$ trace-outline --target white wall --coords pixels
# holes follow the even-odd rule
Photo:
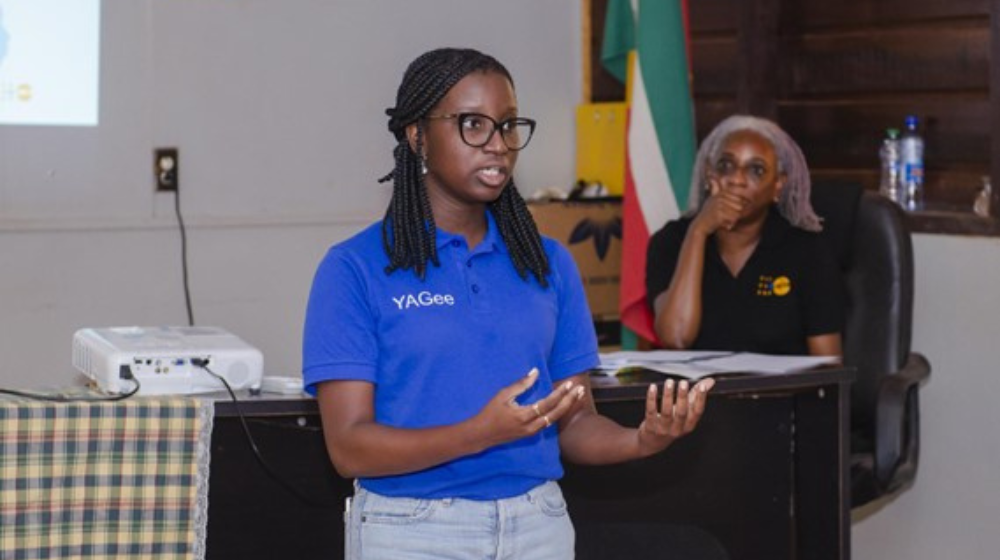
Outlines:
[[[921,462],[916,484],[895,498],[860,512],[853,533],[854,560],[923,560],[996,558],[1000,547],[1000,435],[1000,408],[997,404],[1000,382],[1000,239],[923,235],[915,235],[916,285],[914,348],[929,357],[933,369],[930,382],[921,390]]]
[[[387,131],[384,109],[392,105],[405,66],[420,53],[439,46],[470,46],[495,55],[514,75],[522,114],[539,119],[538,133],[520,159],[516,180],[526,194],[548,185],[569,186],[574,178],[574,109],[581,99],[579,0],[473,0],[281,0],[103,0],[100,126],[92,128],[0,126],[0,387],[35,388],[79,381],[70,364],[71,336],[76,329],[89,326],[185,324],[179,238],[170,194],[153,194],[152,150],[171,145],[180,148],[181,201],[189,228],[190,278],[196,322],[227,327],[264,351],[267,373],[298,374],[303,309],[313,270],[327,247],[382,216],[391,188],[375,181],[392,168],[392,137]]]

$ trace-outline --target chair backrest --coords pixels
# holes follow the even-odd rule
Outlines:
[[[910,352],[913,296],[913,261],[912,244],[904,213],[896,204],[872,192],[866,192],[856,183],[818,183],[813,186],[813,207],[824,220],[824,237],[838,256],[845,280],[847,299],[846,320],[844,334],[844,362],[857,369],[857,378],[852,390],[852,431],[869,431],[874,424],[877,394],[883,377],[902,368]]]

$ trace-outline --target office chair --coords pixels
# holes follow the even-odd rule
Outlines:
[[[838,257],[846,283],[847,307],[844,340],[844,362],[858,371],[851,393],[851,507],[855,508],[898,491],[915,480],[919,458],[919,386],[930,377],[930,364],[922,354],[911,352],[913,285],[913,257],[911,240],[903,212],[896,204],[873,192],[864,192],[860,185],[847,183],[820,183],[813,185],[812,203],[817,214],[824,218],[824,237]]]

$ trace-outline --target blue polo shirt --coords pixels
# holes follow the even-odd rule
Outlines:
[[[476,415],[496,393],[537,367],[540,374],[534,386],[518,399],[522,404],[535,402],[548,394],[559,380],[584,372],[598,364],[596,337],[579,274],[568,251],[552,239],[542,238],[550,263],[549,287],[544,288],[532,277],[519,278],[492,216],[488,211],[488,233],[477,247],[469,249],[463,237],[438,230],[437,243],[440,267],[429,266],[423,282],[409,269],[385,274],[388,259],[383,250],[380,222],[330,249],[315,274],[304,329],[303,374],[307,390],[315,395],[316,385],[329,380],[359,380],[374,383],[375,415],[378,423],[401,428],[419,428],[455,424]],[[360,479],[362,487],[384,495],[429,498],[499,499],[519,495],[541,483],[563,476],[555,425],[535,435],[411,474]]]

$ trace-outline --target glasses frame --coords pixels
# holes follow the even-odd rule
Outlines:
[[[480,148],[489,144],[495,134],[499,129],[502,141],[506,148],[512,151],[521,151],[531,142],[537,123],[534,119],[523,117],[512,117],[499,122],[487,115],[475,112],[462,112],[438,115],[428,115],[424,118],[431,120],[455,119],[462,141],[467,145],[474,148]],[[484,141],[480,143],[472,143],[466,139],[465,130],[462,126],[462,122],[469,117],[483,118],[493,124],[492,128]],[[528,137],[520,147],[514,147],[509,144],[508,140],[501,127],[511,123],[518,125],[528,125],[529,129]]]

